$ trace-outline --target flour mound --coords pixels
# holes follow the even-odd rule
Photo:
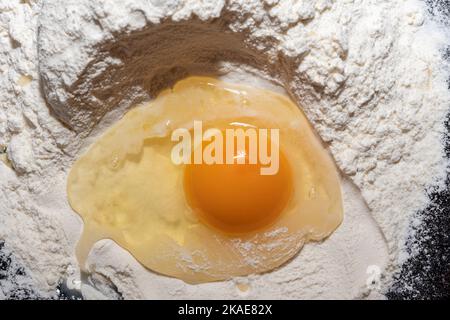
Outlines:
[[[442,189],[447,167],[443,144],[445,130],[444,120],[448,112],[450,97],[445,81],[449,69],[439,50],[448,42],[448,35],[428,16],[424,3],[418,0],[343,1],[321,0],[308,1],[296,0],[162,1],[132,0],[120,1],[58,0],[33,2],[29,5],[14,1],[0,0],[0,22],[6,31],[0,32],[1,52],[0,101],[13,106],[0,108],[0,145],[6,146],[10,168],[0,162],[0,174],[9,178],[0,182],[0,207],[9,228],[0,226],[0,238],[8,240],[29,266],[40,260],[32,269],[38,279],[50,278],[38,285],[44,288],[54,288],[59,277],[64,276],[68,266],[76,266],[72,253],[81,225],[65,202],[64,181],[71,163],[95,135],[135,103],[152,98],[161,90],[189,74],[225,75],[234,68],[257,75],[284,89],[300,105],[320,136],[329,147],[342,173],[354,186],[346,188],[352,196],[357,188],[365,201],[348,207],[348,219],[352,219],[351,209],[365,210],[364,204],[384,237],[389,259],[385,269],[386,287],[391,274],[404,259],[402,252],[411,215],[425,207],[429,201],[425,191],[430,185]],[[326,254],[312,246],[299,256],[305,263],[295,270],[296,262],[275,276],[264,278],[278,288],[287,282],[295,284],[292,291],[271,289],[275,296],[308,297],[338,297],[345,290],[349,298],[368,295],[364,278],[349,282],[354,290],[340,289],[326,290],[327,282],[311,275],[319,268],[314,259],[325,259]],[[113,266],[104,264],[102,274],[113,281],[126,297],[138,297],[144,294],[132,288],[143,276],[128,264]],[[358,228],[351,225],[348,235],[339,235],[342,246],[353,247]],[[190,295],[194,289],[176,284],[169,286],[176,296]],[[24,245],[16,234],[20,228],[34,240]],[[14,226],[16,211],[24,212],[24,222]],[[110,258],[103,243],[97,251],[99,257]],[[30,84],[23,86],[19,80],[23,76],[31,77]],[[345,264],[366,268],[350,258]],[[26,249],[31,243],[38,246],[37,253]],[[340,277],[334,273],[328,280],[338,282]],[[255,290],[252,297],[263,297],[262,291]]]

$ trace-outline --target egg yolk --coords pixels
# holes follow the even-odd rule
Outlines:
[[[288,202],[292,192],[292,179],[290,169],[285,156],[280,152],[279,171],[273,175],[261,175],[261,163],[249,164],[248,149],[243,153],[239,153],[246,158],[245,164],[191,164],[186,166],[184,176],[184,188],[187,199],[191,206],[196,212],[201,221],[225,233],[245,233],[257,230],[269,225],[279,217]]]

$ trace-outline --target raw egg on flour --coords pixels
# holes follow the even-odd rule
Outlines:
[[[137,106],[103,134],[75,163],[68,178],[68,194],[70,205],[84,220],[84,230],[77,248],[77,255],[82,268],[93,244],[100,239],[109,238],[130,252],[139,262],[152,271],[193,283],[215,281],[269,271],[283,264],[295,255],[307,241],[324,239],[332,233],[342,221],[343,213],[338,173],[331,158],[301,111],[289,98],[271,91],[225,83],[215,79],[203,77],[191,77],[180,81],[172,88],[164,91],[153,101]]]

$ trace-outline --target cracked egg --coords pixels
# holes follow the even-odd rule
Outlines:
[[[111,239],[128,251],[143,265],[152,271],[193,283],[217,281],[273,270],[289,260],[309,241],[319,241],[330,235],[341,224],[343,213],[339,177],[333,161],[301,111],[288,97],[268,90],[226,83],[212,78],[191,77],[180,81],[172,88],[164,91],[153,101],[135,107],[103,134],[73,166],[68,179],[68,194],[70,205],[84,220],[84,230],[77,248],[77,256],[83,268],[92,244],[101,239]],[[182,127],[188,132],[194,132],[196,122],[201,121],[205,130],[216,128],[216,133],[236,128],[277,129],[279,133],[277,144],[279,151],[278,171],[273,175],[261,175],[261,169],[267,165],[258,160],[250,163],[248,144],[241,149],[242,163],[174,163],[172,154],[175,144],[171,133]],[[197,149],[203,152],[214,142],[192,143],[191,153],[186,157],[192,160]],[[257,149],[263,146],[260,136],[256,145]],[[269,148],[275,143],[268,139]]]

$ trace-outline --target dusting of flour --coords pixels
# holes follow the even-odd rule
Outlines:
[[[429,200],[424,191],[429,187],[443,187],[447,170],[443,142],[450,98],[446,83],[448,69],[440,50],[448,41],[448,33],[428,16],[424,2],[417,0],[367,0],[353,1],[311,0],[148,1],[144,0],[111,1],[65,0],[40,1],[0,0],[0,242],[14,263],[23,266],[19,275],[9,274],[6,280],[0,277],[0,298],[17,297],[15,288],[21,285],[40,297],[54,297],[59,282],[68,279],[69,286],[80,287],[85,297],[168,298],[380,298],[389,286],[391,275],[406,258],[404,247],[407,228],[414,213],[426,207]],[[141,266],[126,252],[109,240],[98,242],[89,258],[92,273],[81,285],[74,248],[83,227],[80,219],[68,206],[65,191],[66,177],[72,163],[98,135],[135,103],[152,98],[157,92],[190,73],[215,74],[227,80],[267,87],[287,93],[300,105],[333,155],[342,173],[345,216],[343,225],[324,243],[310,243],[289,263],[271,273],[195,286],[154,274]]]

